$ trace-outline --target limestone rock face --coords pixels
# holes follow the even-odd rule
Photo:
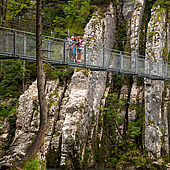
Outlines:
[[[131,18],[130,19],[130,23],[129,21],[130,27],[129,26],[130,30],[130,40],[132,54],[134,52],[138,52],[139,48],[139,36],[141,31],[141,27],[143,15],[144,10],[145,6],[145,1],[143,0],[137,0],[134,5],[134,10]]]
[[[88,87],[88,76],[84,74],[83,75],[83,71],[80,71],[76,72],[76,70],[72,77],[71,82],[68,89],[67,88],[68,94],[69,95],[65,97],[64,100],[67,100],[64,107],[61,110],[61,112],[65,112],[65,119],[63,120],[63,124],[61,133],[62,133],[61,153],[61,160],[60,165],[64,167],[67,163],[67,166],[74,167],[73,161],[71,157],[70,156],[71,154],[74,158],[74,153],[75,147],[74,149],[76,134],[77,130],[82,123],[82,122],[84,118],[84,113],[86,105],[85,104],[87,99]],[[84,127],[84,131],[85,129],[87,127]],[[81,133],[83,134],[83,130]]]
[[[122,13],[124,17],[124,18],[126,21],[130,18],[131,18],[132,15],[134,11],[135,3],[137,1],[133,1],[125,0],[123,4],[123,8]]]
[[[161,149],[163,145],[161,139],[163,135],[163,133],[162,129],[164,129],[162,105],[162,95],[164,88],[164,82],[156,80],[153,80],[145,79],[145,146],[147,150],[151,153],[155,154],[158,158],[161,154]],[[146,48],[146,55],[150,60],[155,61],[156,64],[153,64],[153,70],[152,74],[157,73],[157,74],[161,74],[161,67],[163,50],[165,46],[165,38],[166,34],[165,25],[165,12],[164,10],[160,10],[160,6],[156,7],[158,8],[153,8],[151,13],[151,17],[150,21],[148,25],[148,34]],[[146,63],[146,71],[148,68],[148,63]],[[156,33],[152,34],[153,30]]]
[[[135,72],[135,60],[134,55],[138,53],[139,52],[139,48],[141,28],[142,20],[145,7],[145,1],[143,0],[138,0],[134,2],[126,2],[124,6],[129,5],[131,5],[131,8],[134,10],[131,10],[131,16],[128,21],[128,35],[130,38],[130,45],[132,56],[132,68]],[[130,92],[130,101],[131,106],[138,106],[136,105],[142,106],[143,104],[144,91],[143,84],[138,84],[137,86],[137,81],[138,81],[136,77],[133,77],[133,81],[132,86]],[[128,120],[131,121],[135,120],[136,114],[136,109],[130,108],[128,110]]]
[[[83,163],[85,154],[89,153],[88,161],[86,160],[87,165],[91,167],[94,163],[94,156],[92,142],[93,144],[93,138],[96,134],[95,133],[95,129],[97,129],[99,115],[100,113],[101,99],[105,92],[106,87],[105,85],[107,76],[107,72],[98,72],[96,71],[92,72],[88,72],[86,76],[81,73],[83,72],[87,72],[86,70],[81,72],[75,72],[72,78],[70,92],[68,98],[68,102],[65,107],[66,107],[66,115],[63,126],[62,131],[61,161],[60,166],[68,166],[74,167],[75,161],[81,166]],[[87,51],[92,47],[96,46],[100,48],[104,47],[111,48],[113,45],[114,36],[115,28],[115,20],[113,8],[113,4],[110,4],[107,9],[104,13],[104,17],[99,16],[99,11],[94,15],[85,28],[85,32],[84,39],[89,40],[87,44]],[[93,64],[99,64],[102,60],[102,55],[98,55],[94,50],[93,53],[89,51],[91,54],[91,59]],[[76,158],[76,160],[80,159],[80,161],[76,161],[71,158],[70,154]],[[106,61],[110,61],[107,58]],[[81,159],[79,158],[81,154]]]
[[[125,123],[120,125],[119,132],[115,130],[119,135],[117,138],[121,144],[122,137],[127,129],[129,123],[135,122],[137,118],[137,106],[145,108],[145,135],[141,137],[145,142],[145,146],[152,158],[155,154],[159,158],[163,149],[168,156],[169,145],[168,122],[168,104],[170,100],[170,89],[161,81],[152,81],[146,78],[143,85],[143,80],[133,77],[125,77],[120,84],[119,89],[111,89],[113,84],[113,77],[111,73],[100,71],[92,71],[84,69],[76,68],[73,74],[68,81],[60,82],[58,80],[48,80],[46,83],[46,94],[48,109],[48,115],[47,126],[44,144],[38,154],[40,161],[47,161],[47,166],[59,167],[69,169],[91,166],[95,165],[95,139],[99,140],[99,148],[101,147],[104,127],[103,122],[104,117],[100,109],[105,106],[107,96],[111,92],[115,93],[121,99],[125,99],[122,108],[118,108],[118,112],[124,119]],[[23,157],[34,139],[39,127],[39,107],[37,89],[37,82],[35,81],[20,97],[17,112],[16,130],[14,139],[5,155],[0,147],[0,154],[4,155],[0,160],[0,166],[8,166],[12,165]],[[111,55],[112,50],[103,48],[112,48],[115,42],[116,26],[118,20],[115,15],[116,13],[114,4],[111,3],[103,9],[99,9],[92,17],[88,24],[86,25],[84,37],[86,40],[87,55],[90,56],[90,60],[87,58],[87,64],[99,65],[102,67],[107,66],[113,59]],[[164,29],[166,25],[165,18],[165,11],[159,8],[152,8],[151,19],[148,25],[148,36],[146,46],[146,54],[147,58],[157,62],[153,66],[153,70],[152,74],[157,73],[162,74],[162,56],[165,45],[166,30]],[[124,18],[128,23],[127,35],[130,39],[130,49],[132,53],[132,57],[131,61],[133,65],[132,69],[135,69],[134,54],[140,51],[139,47],[141,24],[146,1],[142,0],[132,1],[126,0],[120,4],[116,8],[122,8],[121,11]],[[0,145],[8,140],[8,131],[5,131],[0,137]],[[147,73],[149,70],[149,60],[146,60],[145,66]],[[114,81],[119,81],[116,77]]]
[[[39,126],[39,108],[38,97],[37,86],[37,82],[35,81],[25,92],[24,94],[20,96],[19,102],[19,106],[17,110],[17,113],[16,130],[14,139],[11,145],[10,144],[9,152],[7,155],[0,159],[0,166],[9,166],[21,159],[25,154],[27,149],[31,144],[33,140],[34,139]],[[59,80],[53,80],[52,81],[48,81],[46,85],[46,96],[48,104],[48,117],[46,134],[45,141],[45,147],[44,151],[39,153],[40,158],[41,162],[45,160],[45,154],[47,153],[50,141],[52,137],[54,123],[58,113],[58,103],[62,96],[63,91],[63,87],[58,87]],[[58,89],[57,93],[56,89]]]

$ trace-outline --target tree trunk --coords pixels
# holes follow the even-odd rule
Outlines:
[[[45,135],[46,126],[47,118],[47,108],[45,92],[45,81],[43,71],[43,67],[42,48],[42,18],[41,14],[42,8],[42,0],[37,0],[37,4],[36,23],[36,53],[37,71],[37,82],[38,92],[38,96],[40,107],[40,123],[39,130],[37,134],[36,138],[26,154],[19,164],[19,166],[21,166],[28,160],[33,160],[37,154],[40,148],[43,143]]]

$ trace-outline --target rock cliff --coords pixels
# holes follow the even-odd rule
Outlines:
[[[52,167],[59,167],[69,169],[97,166],[98,165],[116,167],[134,165],[135,167],[150,166],[152,158],[168,157],[169,153],[169,107],[170,95],[169,84],[161,81],[145,79],[109,73],[101,71],[93,71],[76,68],[69,79],[62,81],[58,79],[46,81],[46,96],[48,104],[48,120],[46,134],[44,144],[38,154],[38,159],[43,162],[47,161],[47,166]],[[89,50],[92,48],[100,49],[102,54],[103,47],[108,48],[114,48],[119,42],[118,38],[120,33],[119,27],[120,23],[125,24],[126,37],[125,46],[117,47],[132,53],[132,63],[134,62],[133,57],[142,51],[140,45],[145,10],[148,2],[141,0],[134,1],[136,2],[127,1],[116,3],[107,3],[95,13],[85,28],[84,37],[88,42],[88,51],[93,57],[91,61],[94,64],[103,64],[99,54],[95,51]],[[2,146],[0,150],[0,167],[6,167],[11,166],[23,157],[34,139],[39,126],[39,108],[37,92],[36,81],[20,96],[16,117],[16,128],[14,138],[5,151]],[[152,7],[151,16],[149,23],[145,21],[147,34],[146,35],[145,49],[146,57],[158,63],[153,66],[155,73],[161,73],[162,66],[163,52],[169,45],[165,45],[168,41],[168,29],[166,29],[166,9],[162,9],[161,6]],[[3,145],[8,140],[9,136],[10,123],[6,123],[6,129],[0,137],[0,144]],[[106,66],[111,60],[110,51],[104,51],[108,54],[104,63]],[[149,62],[145,62],[145,67],[147,71]]]

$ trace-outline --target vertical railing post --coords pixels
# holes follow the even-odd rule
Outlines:
[[[138,56],[135,52],[135,74],[138,74]]]
[[[123,55],[121,51],[120,53],[120,71],[124,70],[123,69]]]
[[[86,66],[86,45],[84,45],[84,66]]]
[[[162,78],[165,79],[165,63],[163,59],[162,62]]]
[[[149,77],[151,77],[151,60],[149,58]]]
[[[90,65],[90,49],[88,47],[88,65]]]
[[[26,54],[26,36],[24,34],[24,57]]]
[[[168,69],[170,66],[170,62],[169,64],[167,60],[165,63],[165,68],[166,72],[165,79],[168,79],[166,78],[170,79],[170,69]]]
[[[164,73],[165,69],[164,64],[164,60],[162,60],[162,76],[164,80],[165,78],[165,71]]]
[[[51,44],[49,39],[48,42],[48,58],[50,59],[51,58],[51,54],[50,49],[51,51]]]
[[[64,64],[66,61],[66,45],[64,40],[64,46],[63,59]]]
[[[105,62],[104,64],[105,60],[105,52],[103,47],[103,69],[105,66]]]
[[[170,78],[170,77],[168,77],[169,73],[168,75],[168,62],[166,60],[165,65],[165,71],[166,69],[165,80],[166,78]]]
[[[14,29],[13,31],[13,56],[15,56],[16,52],[16,33]]]

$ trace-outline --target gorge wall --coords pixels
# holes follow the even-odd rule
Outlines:
[[[156,158],[155,164],[162,166],[167,163],[161,158],[168,158],[169,154],[169,116],[168,118],[170,96],[169,91],[170,87],[168,83],[160,81],[146,79],[109,73],[100,71],[93,71],[76,68],[70,71],[70,77],[63,80],[58,79],[46,80],[46,96],[48,104],[48,120],[46,134],[44,144],[38,154],[38,159],[42,162],[47,161],[47,166],[52,167],[58,167],[70,169],[95,166],[100,165],[110,167],[130,166],[141,167],[149,167],[153,165],[152,160]],[[88,40],[89,48],[97,47],[98,48],[114,48],[123,49],[132,53],[132,59],[136,53],[145,52],[145,56],[161,63],[165,54],[164,51],[170,45],[166,45],[168,41],[168,33],[166,17],[166,10],[159,6],[155,7],[154,2],[150,8],[147,8],[149,2],[142,0],[136,1],[128,1],[113,3],[107,3],[95,13],[85,28],[84,38]],[[3,133],[0,137],[0,167],[10,167],[23,157],[34,139],[39,126],[39,108],[36,84],[36,80],[20,97],[16,117],[16,126],[13,140],[9,142],[11,123],[7,121],[3,129]],[[95,50],[90,54],[93,55],[93,65],[102,62]],[[145,31],[145,51],[140,47],[141,35]],[[151,15],[149,22],[143,21],[145,16],[146,7]],[[123,35],[126,41],[117,40],[124,29]],[[154,71],[159,72],[158,65],[153,65]],[[107,61],[112,61],[112,56],[107,54]],[[147,70],[147,61],[145,64]]]

